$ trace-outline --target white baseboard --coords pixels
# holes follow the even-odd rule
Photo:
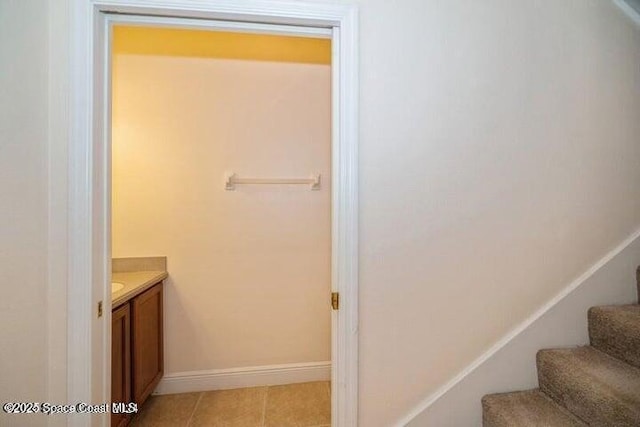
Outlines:
[[[576,279],[570,283],[554,297],[519,324],[453,378],[419,403],[393,426],[397,427],[433,425],[444,426],[481,426],[481,412],[480,399],[484,394],[532,388],[537,386],[535,352],[542,348],[582,345],[588,344],[587,323],[587,311],[590,306],[609,304],[629,304],[637,301],[635,276],[636,268],[640,262],[640,229],[633,233]]]
[[[153,394],[168,394],[240,388],[247,387],[288,384],[315,381],[329,381],[331,377],[331,361],[321,362],[300,363],[211,370],[180,372],[167,374],[163,377]]]

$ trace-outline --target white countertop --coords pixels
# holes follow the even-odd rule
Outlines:
[[[125,286],[121,290],[112,293],[112,310],[120,305],[121,305],[168,277],[168,273],[165,271],[135,271],[133,272],[116,272],[112,273],[112,282],[118,282],[123,284]]]

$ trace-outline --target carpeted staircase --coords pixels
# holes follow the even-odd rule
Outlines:
[[[554,427],[577,426],[622,427],[640,426],[640,305],[592,307],[588,313],[590,346],[573,348],[540,350],[537,354],[537,364],[539,389],[488,395],[482,398],[483,427]],[[637,271],[638,293],[640,299],[640,267]]]

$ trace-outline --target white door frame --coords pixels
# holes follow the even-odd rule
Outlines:
[[[206,19],[241,23],[258,23],[307,28],[312,34],[316,28],[332,29],[333,52],[332,65],[332,291],[341,293],[340,310],[332,313],[332,427],[357,427],[358,389],[358,85],[357,7],[353,5],[284,0],[73,0],[69,46],[71,55],[69,113],[68,217],[67,228],[68,249],[67,395],[68,402],[108,402],[110,398],[110,309],[101,318],[97,318],[97,304],[103,300],[105,309],[110,307],[110,176],[109,84],[106,80],[108,40],[105,36],[106,15],[116,13],[146,16],[145,20],[153,24],[153,16]],[[78,426],[98,425],[107,427],[110,423],[108,414],[90,416],[69,416],[69,425]]]

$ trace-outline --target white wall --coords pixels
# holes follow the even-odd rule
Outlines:
[[[118,54],[114,59],[113,144],[113,257],[167,255],[170,277],[165,288],[165,373],[173,374],[182,372],[330,360],[330,74],[328,65]],[[224,190],[224,171],[234,171],[242,177],[307,177],[313,172],[322,173],[322,190],[311,192],[308,186],[238,186],[234,192]]]
[[[612,2],[599,0],[521,1],[504,0],[476,1],[366,0],[361,2],[361,317],[360,400],[361,426],[389,426],[448,380],[640,226],[640,32]]]
[[[0,5],[0,126],[0,283],[2,287],[0,302],[0,323],[3,327],[0,341],[0,402],[29,401],[45,401],[47,396],[47,199],[48,86],[47,1],[1,0]],[[36,415],[8,415],[0,409],[0,424],[4,426],[33,426],[46,424],[44,417]]]
[[[360,426],[390,426],[423,398],[442,385],[640,225],[639,168],[640,149],[639,30],[608,0],[484,1],[360,0],[361,10],[361,162],[361,261]],[[25,193],[10,191],[1,214],[17,222],[1,233],[21,231],[2,243],[11,248],[10,258],[2,257],[2,274],[23,280],[24,285],[1,316],[12,316],[20,331],[44,338],[36,328],[42,316],[29,311],[43,276],[35,267],[25,271],[26,261],[15,262],[17,248],[29,248],[29,266],[41,266],[45,257],[33,243],[43,243],[41,193],[47,179],[29,167],[45,150],[22,132],[42,132],[36,112],[44,108],[44,99],[33,95],[41,81],[24,70],[36,86],[20,87],[15,83],[24,76],[1,77],[11,95],[25,89],[30,96],[4,98],[29,109],[19,120],[25,129],[10,133],[26,142],[7,151],[3,138],[2,164],[13,179],[2,179],[3,192],[16,187],[38,195],[33,206],[22,206]],[[35,36],[41,43],[21,59],[35,66],[30,73],[46,72],[47,62],[39,52],[45,36],[33,24],[18,25],[28,17],[45,20],[24,1],[2,2],[2,46],[15,46]],[[42,393],[43,355],[12,335],[13,349],[2,345],[3,379],[14,385],[19,377],[35,399]],[[4,352],[21,353],[8,371]],[[20,154],[33,147],[35,156]],[[72,0],[59,0],[60,8]]]

